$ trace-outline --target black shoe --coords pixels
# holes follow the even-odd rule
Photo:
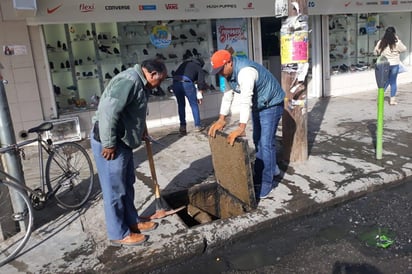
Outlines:
[[[63,43],[62,48],[65,52],[67,49],[67,47],[65,43]]]
[[[192,36],[197,36],[197,32],[196,34],[195,30],[191,29],[189,31]]]
[[[193,48],[192,53],[193,51],[193,55],[197,56],[201,56],[200,55],[196,48]]]
[[[187,51],[186,49],[186,55],[190,57],[194,57],[193,56],[192,52],[188,49]]]
[[[108,73],[105,74],[105,79],[110,79],[113,77]]]
[[[167,58],[162,55],[164,54],[160,54],[158,53],[157,52],[156,57],[162,60],[166,60]]]
[[[53,71],[54,67],[54,63],[53,62],[49,62],[49,66],[51,70],[52,69]]]
[[[175,54],[170,54],[168,55],[170,59],[178,58],[177,57],[177,55]]]
[[[59,87],[55,85],[53,85],[54,92],[56,95],[60,95],[61,94],[61,90],[60,87]]]
[[[180,37],[182,39],[187,39],[187,36],[185,34],[181,34]]]
[[[74,63],[75,66],[79,65],[78,62],[78,60],[75,60]]]
[[[147,49],[143,49],[143,53],[144,55],[148,55],[148,53]]]
[[[58,39],[57,43],[57,47],[60,48],[61,48],[61,43]]]
[[[116,54],[119,54],[120,53],[118,49],[117,48],[113,48],[113,52]]]
[[[126,66],[124,65],[122,65],[121,68],[122,71],[126,70]]]
[[[87,36],[90,36],[91,34],[89,30],[87,30],[86,33]]]
[[[116,68],[113,70],[113,73],[116,75],[119,73],[121,72]]]
[[[65,62],[65,67],[68,68],[70,68],[70,62],[68,61]]]
[[[190,58],[190,55],[189,57],[187,53],[184,53],[182,57],[183,60],[186,60]]]
[[[65,68],[65,66],[63,62],[60,64],[60,68],[63,69]]]

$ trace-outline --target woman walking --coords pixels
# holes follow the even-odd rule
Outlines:
[[[389,70],[389,77],[384,87],[385,91],[389,84],[391,87],[391,92],[389,104],[392,105],[396,105],[397,103],[395,98],[397,90],[397,78],[399,71],[400,57],[400,53],[406,51],[406,47],[398,37],[396,34],[395,28],[391,26],[387,28],[383,37],[381,40],[379,40],[374,50],[377,55],[382,55],[386,57],[390,65]]]

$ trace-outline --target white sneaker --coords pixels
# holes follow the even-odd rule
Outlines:
[[[200,132],[204,130],[206,128],[203,126],[196,126],[194,130],[194,132]]]

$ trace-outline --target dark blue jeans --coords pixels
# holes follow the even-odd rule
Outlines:
[[[177,102],[178,106],[178,111],[180,123],[181,126],[186,126],[186,121],[185,110],[186,104],[185,97],[187,97],[189,103],[191,108],[195,126],[197,127],[201,126],[200,112],[197,100],[197,91],[195,85],[191,82],[185,82],[173,81],[173,91],[176,97]]]
[[[96,165],[103,196],[103,200],[108,238],[111,240],[120,240],[130,234],[129,227],[138,223],[138,215],[134,203],[135,192],[133,185],[135,181],[135,170],[132,149],[122,144],[118,144],[116,148],[116,154],[115,159],[108,161],[101,154],[103,148],[100,142],[94,140],[92,131],[91,136],[91,146]]]
[[[391,93],[390,97],[395,97],[397,92],[397,79],[399,71],[399,65],[393,65],[389,67],[389,76],[388,80],[385,85],[384,87],[385,91],[386,89],[390,84],[391,89]]]
[[[280,174],[280,170],[277,164],[276,149],[276,131],[284,110],[284,106],[283,103],[257,112],[252,112],[253,130],[253,140],[256,151],[256,158],[254,166],[254,181],[255,185],[260,186],[260,193],[257,193],[258,196],[263,196],[268,194],[273,187],[276,187],[277,182],[274,179],[275,176]]]

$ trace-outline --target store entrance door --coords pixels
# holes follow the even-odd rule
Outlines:
[[[281,79],[281,74],[280,51],[280,37],[281,19],[274,17],[265,17],[261,19],[261,38],[263,61],[263,65],[271,71],[280,82]]]

